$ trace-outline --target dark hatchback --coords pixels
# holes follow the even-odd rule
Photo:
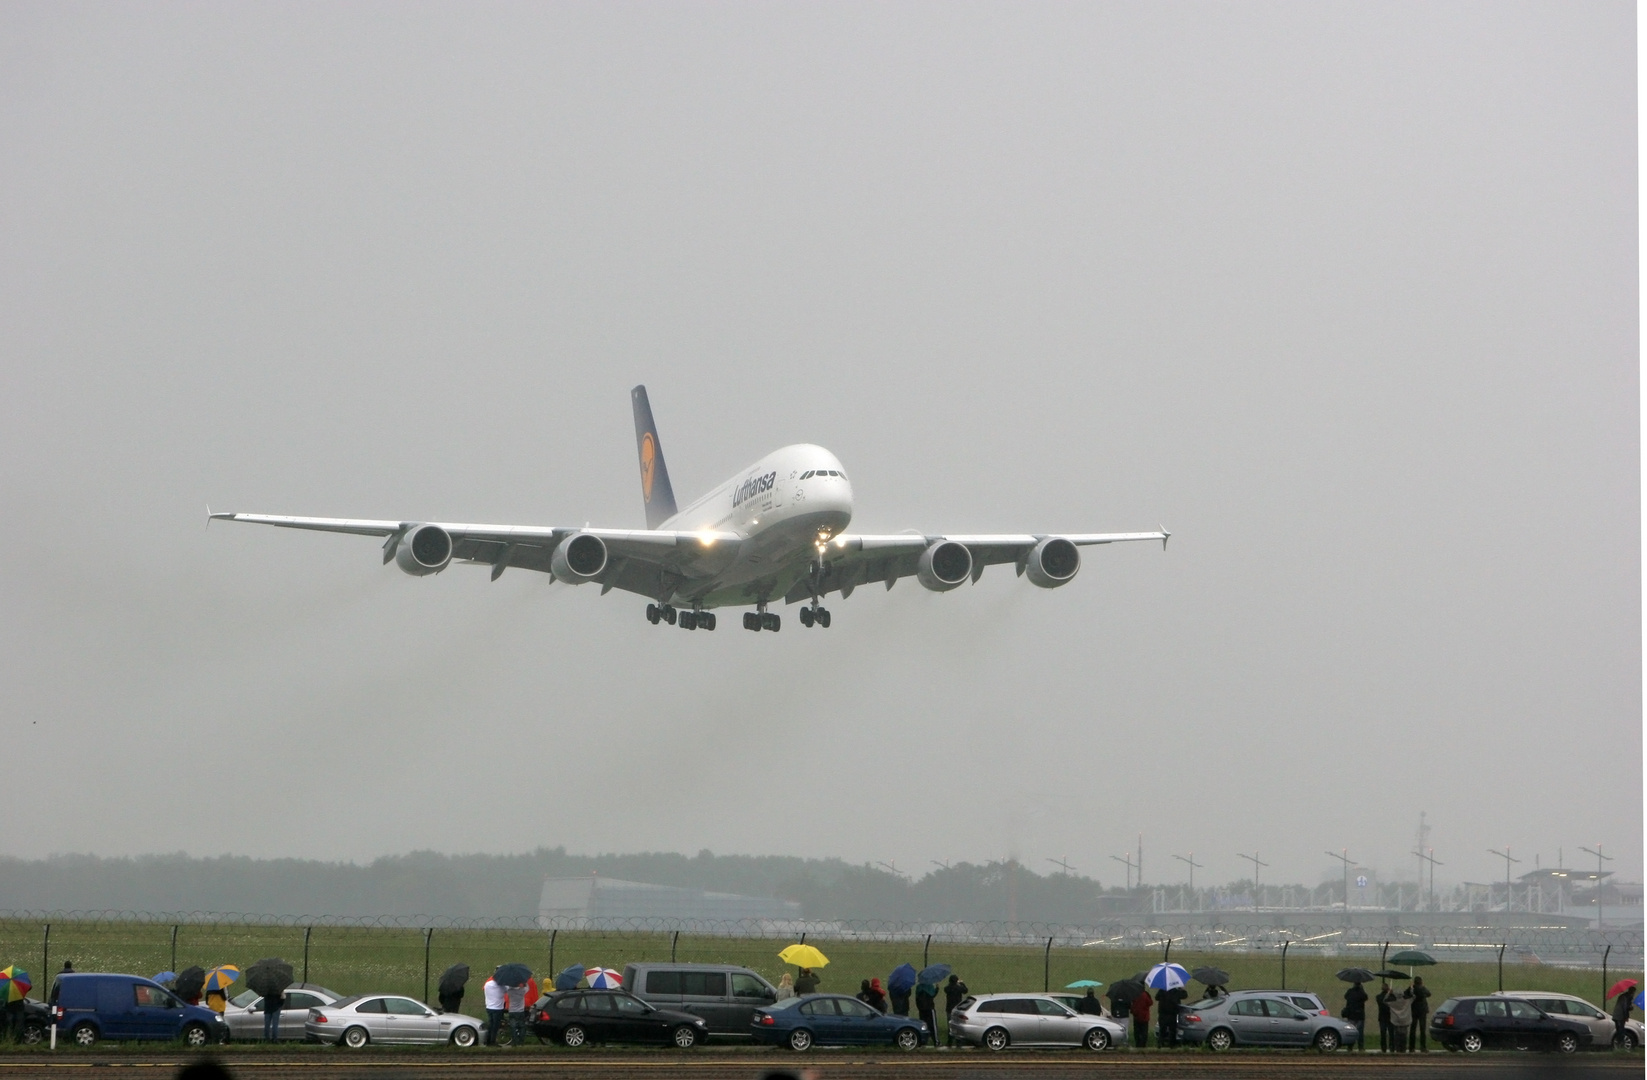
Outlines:
[[[1430,1035],[1448,1050],[1475,1053],[1485,1049],[1511,1049],[1553,1051],[1571,1053],[1588,1046],[1593,1038],[1589,1027],[1575,1020],[1549,1015],[1526,1001],[1494,997],[1448,999],[1435,1009],[1430,1021]]]
[[[703,1041],[709,1032],[700,1017],[681,1012],[659,1009],[624,991],[574,990],[555,993],[539,1001],[532,1010],[531,1029],[541,1039],[558,1041],[569,1047],[578,1047],[591,1042],[607,1043],[618,1042],[671,1045],[681,1049],[689,1049]]]

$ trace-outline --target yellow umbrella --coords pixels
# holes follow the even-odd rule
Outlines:
[[[204,985],[205,993],[222,993],[230,986],[239,979],[241,973],[239,968],[234,965],[224,965],[214,968],[207,974]]]
[[[820,968],[826,966],[829,962],[828,958],[814,946],[803,944],[793,944],[780,952],[778,957],[786,963],[805,968]]]

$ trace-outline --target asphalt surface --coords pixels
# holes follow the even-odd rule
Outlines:
[[[1504,1053],[1467,1057],[1455,1054],[1397,1056],[1259,1052],[1147,1054],[1009,1053],[997,1056],[973,1052],[899,1054],[822,1050],[804,1055],[770,1052],[627,1053],[592,1050],[586,1053],[434,1053],[384,1050],[358,1053],[227,1053],[217,1059],[229,1076],[241,1080],[426,1080],[461,1075],[479,1080],[612,1080],[616,1077],[684,1077],[693,1080],[757,1080],[770,1076],[792,1076],[809,1080],[913,1078],[920,1080],[1022,1080],[1029,1077],[1171,1080],[1354,1078],[1358,1080],[1544,1080],[1619,1080],[1644,1073],[1641,1055],[1602,1053],[1563,1058],[1540,1054]],[[0,1057],[0,1080],[158,1080],[211,1056],[72,1053],[53,1055],[16,1054]],[[197,1071],[192,1080],[211,1080]]]

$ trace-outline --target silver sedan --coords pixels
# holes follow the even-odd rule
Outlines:
[[[305,1036],[313,1041],[358,1049],[374,1042],[388,1044],[449,1044],[461,1048],[474,1047],[480,1040],[481,1026],[479,1021],[464,1014],[437,1012],[414,999],[389,995],[357,995],[326,1006],[311,1009],[304,1027]]]
[[[336,1003],[343,995],[314,984],[296,983],[287,989],[280,1019],[279,1036],[281,1040],[305,1040],[305,1025],[310,1009]],[[257,1041],[263,1038],[265,1015],[262,997],[254,991],[246,990],[227,1002],[223,1017],[228,1025],[231,1039],[237,1041]]]
[[[949,1014],[949,1032],[962,1042],[998,1051],[1014,1046],[1067,1046],[1099,1051],[1125,1045],[1125,1027],[1114,1019],[1077,1013],[1066,1006],[1054,995],[1044,994],[987,994],[968,997]]]

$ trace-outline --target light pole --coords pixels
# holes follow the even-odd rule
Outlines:
[[[1189,889],[1192,895],[1194,895],[1193,873],[1195,868],[1203,865],[1196,862],[1193,858],[1193,850],[1188,857],[1173,854],[1173,858],[1185,863],[1189,869]]]
[[[1347,849],[1343,849],[1340,853],[1326,852],[1329,856],[1339,860],[1343,863],[1344,877],[1344,910],[1347,921],[1349,916],[1349,873],[1353,860],[1349,860],[1347,856]]]
[[[1508,915],[1512,907],[1511,898],[1511,864],[1522,861],[1510,855],[1510,846],[1507,844],[1503,852],[1493,849],[1488,849],[1489,853],[1502,858],[1506,860],[1506,905],[1505,910]]]
[[[1259,877],[1260,867],[1271,865],[1260,860],[1259,854],[1256,850],[1252,855],[1238,853],[1238,857],[1251,862],[1254,866],[1254,891],[1259,894],[1259,899],[1255,899],[1255,907],[1261,905],[1261,890],[1259,884]]]
[[[1071,865],[1067,863],[1067,857],[1062,857],[1058,859],[1049,858],[1046,860],[1060,866],[1066,877],[1077,869]]]
[[[1435,897],[1434,874],[1435,866],[1444,864],[1433,858],[1433,847],[1426,851],[1422,849],[1416,850],[1412,853],[1430,865],[1429,907],[1433,910],[1436,906]]]
[[[1131,852],[1127,852],[1124,856],[1108,856],[1115,861],[1120,861],[1124,863],[1127,869],[1127,887],[1129,891],[1132,887],[1132,872],[1137,864],[1133,860]]]
[[[1602,861],[1613,861],[1612,857],[1603,855],[1601,851],[1602,844],[1598,843],[1595,850],[1581,846],[1582,851],[1596,856],[1598,861],[1595,890],[1597,914],[1597,930],[1601,929],[1603,925],[1601,882],[1603,872]]]

